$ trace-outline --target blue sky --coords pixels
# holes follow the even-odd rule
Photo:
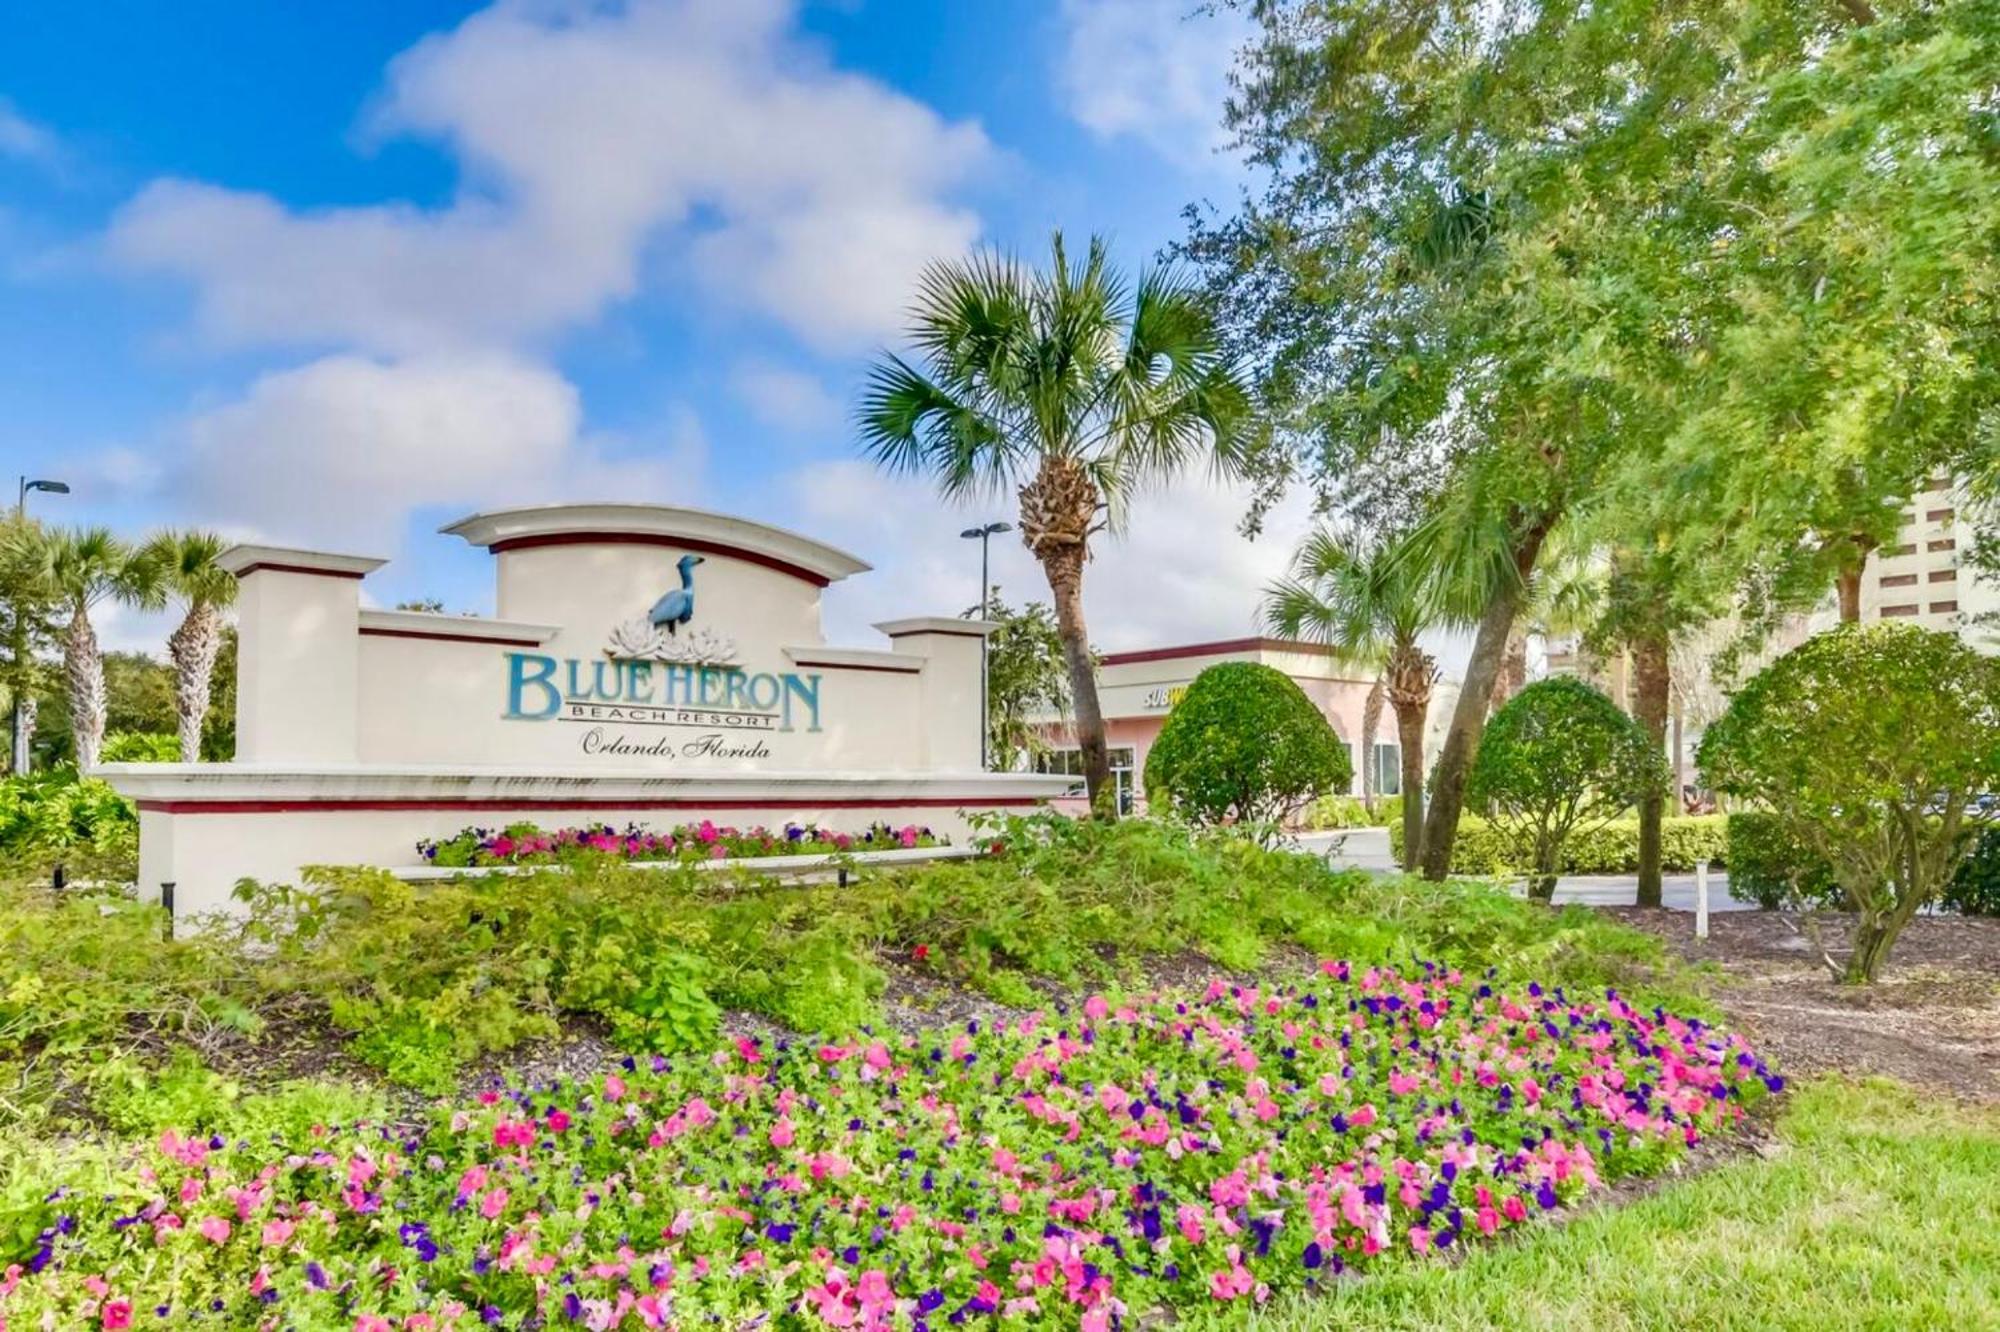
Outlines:
[[[1052,228],[1108,233],[1125,263],[1139,265],[1178,234],[1185,202],[1233,199],[1242,172],[1219,146],[1223,78],[1243,20],[1202,14],[1191,0],[1013,0],[980,4],[678,0],[625,4],[257,3],[168,6],[130,1],[17,12],[0,55],[0,442],[9,471],[61,476],[76,493],[36,501],[45,515],[138,531],[163,523],[205,523],[246,538],[391,557],[368,590],[379,601],[434,594],[460,610],[491,607],[487,563],[434,529],[473,508],[605,496],[693,504],[786,524],[852,549],[878,567],[828,596],[835,636],[860,641],[874,618],[960,609],[976,595],[971,548],[955,539],[967,516],[858,462],[847,414],[871,354],[894,340],[911,278],[925,261],[992,244],[1038,254]],[[1241,499],[1193,482],[1147,500],[1129,541],[1102,550],[1087,583],[1094,636],[1106,649],[1249,633],[1256,586],[1276,570],[1302,517],[1290,506],[1255,546],[1233,534]],[[1041,590],[1024,554],[999,542],[997,575],[1011,599]],[[106,635],[120,645],[156,646],[159,626],[127,614]]]

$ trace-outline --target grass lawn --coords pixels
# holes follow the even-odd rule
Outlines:
[[[1789,1092],[1773,1156],[1738,1160],[1628,1205],[1605,1208],[1565,1226],[1523,1233],[1513,1242],[1471,1248],[1457,1267],[1407,1264],[1344,1286],[1333,1296],[1287,1301],[1250,1324],[1261,1332],[1317,1332],[1321,1329],[1701,1329],[2000,1328],[2000,1115],[1955,1107],[1886,1082],[1818,1081]]]

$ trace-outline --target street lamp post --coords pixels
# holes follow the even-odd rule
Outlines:
[[[25,516],[25,505],[26,495],[31,491],[36,491],[54,494],[70,494],[70,488],[67,483],[58,480],[44,479],[31,479],[24,474],[19,476],[19,482],[17,496],[17,517]]]
[[[981,620],[991,619],[991,595],[989,555],[990,536],[1012,531],[1011,523],[992,522],[960,532],[963,539],[978,539],[981,544],[981,565],[979,606]],[[989,635],[982,632],[981,645],[980,741],[982,771],[990,768],[990,705],[988,695],[989,662],[988,649]]]
[[[23,775],[30,771],[21,698],[17,680],[11,715],[10,745],[11,771],[17,775]],[[18,479],[16,520],[25,518],[26,495],[31,491],[53,494],[69,494],[71,489],[66,482],[50,479],[32,479],[22,473]],[[18,606],[14,615],[12,651],[15,655],[15,666],[26,652]]]

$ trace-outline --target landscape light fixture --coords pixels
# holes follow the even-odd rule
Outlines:
[[[979,607],[982,620],[990,618],[992,609],[989,569],[989,548],[991,536],[1013,531],[1011,523],[996,521],[961,531],[961,539],[978,539],[981,544],[981,563]],[[990,723],[988,692],[988,637],[981,633],[981,703],[980,726],[982,771],[990,767],[989,741]]]

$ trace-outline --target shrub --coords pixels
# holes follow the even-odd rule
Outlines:
[[[1972,849],[1960,863],[1941,898],[1944,905],[1963,914],[1989,916],[2000,915],[2000,828],[1988,827],[1981,830]]]
[[[1836,905],[1844,897],[1827,861],[1790,832],[1781,819],[1762,811],[1738,811],[1727,816],[1728,863],[1731,895],[1754,900],[1766,911],[1787,905]]]
[[[1312,802],[1300,820],[1301,825],[1308,830],[1323,831],[1385,826],[1400,823],[1402,805],[1401,796],[1377,797],[1375,811],[1371,816],[1362,798],[1349,795],[1326,795]]]
[[[1294,681],[1275,669],[1257,663],[1230,662],[1201,671],[1169,717],[1147,758],[1144,778],[1149,800],[1194,822],[1212,824],[1230,821],[1263,825],[1280,824],[1316,796],[1348,788],[1353,776],[1350,757],[1327,721]]]
[[[857,882],[800,883],[672,865],[645,869],[598,857],[509,876],[471,876],[413,886],[378,870],[315,870],[304,888],[250,886],[240,938],[218,929],[162,942],[160,912],[118,896],[0,888],[0,1065],[7,1084],[33,1082],[42,1103],[67,1086],[106,1117],[133,1126],[167,1105],[182,1122],[240,1123],[252,1102],[198,1065],[176,1066],[158,1051],[185,1042],[214,1056],[230,1030],[253,1036],[267,1014],[330,1020],[355,1055],[399,1082],[442,1091],[466,1062],[556,1034],[564,1017],[592,1018],[625,1047],[669,1051],[709,1046],[723,1010],[748,1010],[798,1032],[844,1033],[878,1021],[891,957],[1023,1007],[1046,1003],[1046,987],[1134,978],[1142,957],[1199,953],[1232,970],[1261,967],[1280,943],[1377,966],[1428,960],[1689,1003],[1658,939],[1581,909],[1551,914],[1485,885],[1388,879],[1267,848],[1236,834],[1138,818],[1112,824],[1044,815],[992,822],[983,837],[1005,853],[911,867],[863,866]],[[113,1055],[124,1037],[144,1056]]]
[[[180,759],[180,745],[178,737],[172,733],[126,731],[113,733],[105,738],[99,761],[107,763],[178,763]]]
[[[1572,834],[1564,843],[1559,863],[1559,874],[1623,874],[1637,869],[1638,825],[1636,818],[1618,818]],[[1662,820],[1663,868],[1674,872],[1690,872],[1701,860],[1720,866],[1728,861],[1728,836],[1723,815],[1670,816]],[[1520,870],[1514,838],[1490,822],[1473,814],[1461,818],[1453,846],[1452,873],[1499,876]],[[1404,844],[1400,826],[1390,824],[1391,851],[1400,858]]]
[[[1863,628],[1849,624],[1815,637],[1772,663],[1737,694],[1723,718],[1704,735],[1698,759],[1711,787],[1757,801],[1777,817],[1787,834],[1825,860],[1858,917],[1843,980],[1872,982],[1909,917],[1944,891],[1986,811],[1978,799],[2000,786],[2000,665],[1949,634],[1906,625],[1878,624]]]
[[[136,869],[138,815],[134,806],[106,783],[96,778],[79,778],[74,768],[60,768],[23,777],[0,778],[0,855],[44,867],[61,859],[112,869]]]
[[[1512,844],[1515,861],[1530,870],[1530,897],[1547,902],[1562,868],[1564,843],[1575,833],[1592,831],[1665,781],[1665,761],[1642,728],[1599,691],[1575,679],[1560,677],[1533,683],[1501,707],[1488,722],[1468,780],[1467,803],[1484,809]]]

